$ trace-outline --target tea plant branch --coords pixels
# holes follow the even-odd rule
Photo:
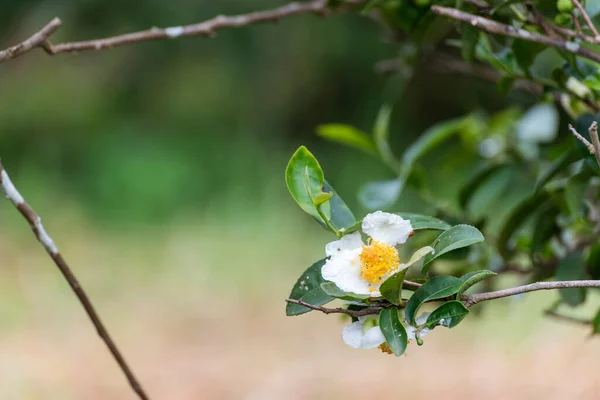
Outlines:
[[[594,25],[591,18],[582,5],[578,0],[571,0],[573,4],[577,7],[586,23],[594,35],[594,36],[596,40],[600,40],[600,34],[597,29]]]
[[[430,8],[435,14],[462,22],[467,23],[476,28],[491,34],[495,34],[538,43],[557,48],[565,51],[594,61],[600,63],[600,54],[583,47],[575,43],[570,42],[521,29],[492,20],[451,8],[434,5]]]
[[[63,24],[59,18],[54,18],[39,31],[24,41],[18,44],[1,51],[0,52],[0,62],[15,58],[28,52],[35,48],[44,46],[50,36]]]
[[[125,375],[131,387],[141,400],[148,400],[149,398],[136,378],[115,344],[81,285],[60,253],[54,242],[45,230],[42,224],[41,219],[24,199],[13,184],[0,162],[0,185],[6,198],[12,202],[17,209],[29,223],[37,239],[43,246],[63,275],[81,303],[96,329],[98,334],[105,343],[114,358]]]
[[[573,135],[585,145],[590,153],[593,154],[598,164],[600,165],[600,141],[598,135],[598,126],[597,122],[593,122],[589,129],[590,138],[592,139],[592,144],[585,138],[580,134],[577,131],[570,123],[569,125],[569,129]]]
[[[314,0],[305,2],[292,2],[273,9],[229,16],[220,15],[200,23],[162,28],[155,27],[145,30],[99,39],[51,44],[47,39],[61,24],[60,19],[56,18],[40,31],[24,42],[0,52],[0,63],[28,52],[37,47],[42,47],[48,54],[53,55],[63,53],[76,53],[86,51],[95,51],[147,41],[163,39],[175,39],[181,37],[197,36],[214,37],[217,30],[228,28],[239,28],[258,23],[275,22],[285,17],[302,14],[309,14],[326,15],[330,12],[328,0]],[[349,7],[364,3],[364,0],[347,0],[341,3]]]
[[[314,310],[322,312],[326,314],[334,314],[332,313],[345,314],[357,318],[363,316],[374,315],[378,315],[383,307],[371,307],[360,310],[351,310],[339,307],[337,308],[328,308],[320,306],[313,305],[302,300],[290,299],[289,298],[285,300],[288,304],[289,303],[300,305]]]
[[[479,303],[486,301],[513,296],[529,292],[543,290],[550,290],[566,288],[587,288],[591,287],[600,288],[600,280],[580,280],[578,281],[566,281],[544,282],[537,282],[522,286],[497,291],[480,293],[462,296],[461,299],[467,308]]]

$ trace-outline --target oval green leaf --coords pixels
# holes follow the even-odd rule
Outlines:
[[[432,329],[438,325],[444,326],[448,328],[452,328],[459,324],[470,311],[459,301],[450,301],[443,304],[431,313],[427,319],[426,324],[429,329]]]
[[[424,215],[409,213],[398,213],[401,217],[410,221],[413,230],[446,230],[452,227],[451,225],[440,219],[433,217]]]
[[[396,356],[400,356],[405,352],[408,342],[408,337],[406,331],[399,318],[398,313],[398,309],[394,307],[382,309],[379,316],[379,325],[389,347]]]
[[[317,134],[323,138],[333,142],[337,142],[342,144],[365,152],[371,154],[377,154],[377,148],[372,138],[367,134],[349,125],[341,124],[326,124],[317,126]]]
[[[292,156],[286,168],[285,177],[287,186],[290,193],[294,199],[303,210],[312,216],[318,221],[323,222],[311,198],[321,193],[324,183],[324,174],[318,162],[311,152],[306,147],[301,146]],[[307,185],[310,190],[310,194],[307,190]]]
[[[461,279],[451,276],[437,276],[432,279],[416,290],[407,303],[405,310],[405,315],[407,320],[411,325],[415,325],[415,316],[422,304],[428,301],[448,297],[454,295],[459,290],[463,283]]]
[[[322,259],[310,266],[298,279],[293,287],[289,297],[290,299],[301,300],[315,306],[319,306],[328,303],[334,299],[330,296],[320,287],[322,283],[327,282],[322,278],[321,269],[327,259]],[[287,303],[286,310],[286,316],[293,316],[300,315],[312,311],[311,309],[297,304]]]
[[[408,268],[406,268],[392,275],[383,282],[380,287],[380,292],[383,297],[391,303],[395,305],[400,305],[402,300],[401,295],[403,280]]]
[[[464,275],[460,278],[463,282],[457,293],[456,298],[460,300],[460,297],[467,289],[481,281],[489,277],[497,275],[495,272],[488,270],[480,270],[476,271],[472,271]]]
[[[471,225],[461,225],[463,224],[454,226],[440,234],[431,246],[436,250],[426,256],[423,261],[422,275],[426,275],[428,270],[427,265],[440,256],[454,250],[466,247],[479,242],[483,242],[484,238],[480,231]]]

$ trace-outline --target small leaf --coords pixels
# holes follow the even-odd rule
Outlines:
[[[415,230],[445,230],[450,229],[451,225],[440,219],[428,216],[410,213],[396,213],[403,218],[409,220],[414,231]]]
[[[454,226],[440,234],[431,246],[435,248],[435,252],[428,255],[424,258],[422,274],[425,275],[428,269],[424,267],[442,255],[454,250],[472,245],[472,244],[484,241],[484,238],[480,231],[471,225],[461,225],[463,224]]]
[[[460,297],[467,289],[481,281],[489,277],[497,275],[495,272],[488,270],[480,270],[476,271],[472,271],[464,275],[460,278],[463,282],[457,293],[456,298],[460,300]]]
[[[313,203],[315,206],[319,206],[328,201],[332,198],[333,194],[334,193],[321,193],[314,197],[313,202]]]
[[[385,181],[371,182],[366,184],[359,190],[358,199],[361,205],[368,210],[381,210],[386,209],[395,203],[399,196],[404,185],[404,181],[397,179]]]
[[[342,291],[334,282],[325,282],[320,285],[324,292],[331,297],[340,299],[348,301],[363,301],[369,298],[369,295],[363,295]]]
[[[381,285],[380,288],[380,292],[383,297],[391,303],[395,305],[400,305],[402,300],[401,294],[404,277],[408,269],[406,268],[388,277]]]
[[[428,254],[432,253],[434,250],[434,248],[430,246],[424,246],[413,253],[413,254],[406,265],[409,267],[413,264],[417,262],[422,258]]]
[[[325,124],[317,127],[317,134],[327,140],[340,143],[345,145],[365,152],[369,154],[377,154],[377,148],[373,139],[367,134],[351,126],[343,124]]]
[[[322,278],[321,269],[327,259],[322,259],[310,266],[298,279],[293,287],[289,297],[290,299],[301,300],[316,306],[320,306],[334,300],[331,296],[327,295],[321,287],[322,283],[327,282]],[[286,316],[294,316],[303,314],[312,311],[311,309],[297,304],[287,303],[286,312]]]
[[[311,199],[314,195],[321,193],[324,182],[324,174],[317,160],[306,147],[301,146],[292,156],[287,166],[285,176],[288,189],[293,198],[303,210],[319,221],[323,222],[318,212]],[[307,192],[307,184],[309,188]]]
[[[556,272],[556,279],[560,281],[567,280],[577,280],[586,279],[585,264],[585,259],[580,251],[575,251],[568,254],[559,263]],[[561,299],[567,304],[573,307],[577,306],[585,302],[586,294],[586,288],[561,288],[559,292]]]
[[[339,230],[342,230],[348,233],[348,229],[357,223],[357,221],[354,215],[350,209],[329,183],[325,179],[323,187],[323,191],[333,194],[329,202],[330,212],[330,221],[333,226]]]
[[[443,304],[431,313],[428,317],[426,322],[427,328],[432,329],[438,325],[444,326],[448,328],[453,328],[465,318],[469,311],[460,301],[450,301]]]
[[[408,342],[408,338],[407,333],[398,316],[398,309],[394,307],[382,309],[379,316],[379,325],[389,347],[396,356],[400,356],[405,352]]]
[[[412,296],[408,301],[405,310],[405,315],[407,320],[411,325],[415,325],[415,316],[422,304],[428,301],[448,297],[454,295],[459,290],[463,283],[461,279],[451,276],[437,276],[432,279],[416,290]]]

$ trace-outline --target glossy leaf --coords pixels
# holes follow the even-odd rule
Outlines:
[[[317,134],[323,138],[333,142],[337,142],[345,145],[365,152],[371,154],[377,154],[377,148],[373,139],[367,134],[349,125],[341,124],[325,124],[317,127]]]
[[[325,179],[323,186],[323,191],[332,194],[329,204],[330,220],[333,226],[340,230],[346,231],[358,222],[350,209],[329,183]]]
[[[322,259],[309,267],[298,279],[293,287],[289,297],[290,299],[301,300],[313,305],[318,306],[325,304],[333,300],[333,297],[329,296],[321,287],[322,283],[327,282],[322,278],[321,269],[327,259]],[[286,315],[291,316],[300,315],[312,311],[311,309],[297,304],[287,303],[286,310]]]
[[[479,242],[483,242],[484,238],[480,231],[474,227],[469,225],[456,225],[445,231],[433,242],[432,247],[434,247],[435,251],[426,256],[423,261],[423,267],[422,274],[426,275],[428,268],[425,267],[434,260],[442,255],[454,250],[472,245]]]
[[[302,145],[292,156],[287,166],[285,176],[288,189],[293,198],[303,210],[319,221],[323,221],[316,209],[311,198],[321,193],[324,182],[324,174],[317,160],[309,150]],[[307,190],[307,184],[310,190],[310,194]]]
[[[585,264],[585,259],[580,251],[575,251],[568,254],[559,263],[556,272],[556,279],[561,281],[586,279]],[[571,306],[577,306],[585,302],[586,294],[587,293],[585,288],[563,288],[558,290],[562,301]]]
[[[480,270],[474,271],[468,273],[464,275],[460,278],[463,282],[456,295],[456,299],[460,299],[460,297],[467,289],[485,279],[493,276],[498,275],[494,272],[489,270]]]
[[[400,305],[402,301],[401,292],[402,294],[402,286],[406,272],[407,272],[408,268],[406,268],[392,275],[385,280],[381,285],[379,290],[382,296],[391,303],[395,305]]]
[[[427,327],[431,329],[438,325],[444,326],[448,328],[452,328],[459,324],[467,315],[470,311],[459,301],[450,301],[441,305],[428,316],[426,323]]]
[[[369,298],[369,295],[362,295],[343,291],[343,290],[338,287],[335,283],[331,282],[325,282],[320,285],[324,292],[331,297],[340,299],[348,301],[363,301]]]
[[[422,304],[430,300],[433,300],[448,297],[456,294],[464,282],[460,279],[452,276],[437,276],[432,279],[416,290],[407,303],[405,310],[405,315],[407,320],[411,325],[415,325],[415,316]]]
[[[409,213],[396,213],[403,218],[409,220],[414,231],[415,230],[445,230],[450,229],[451,225],[444,221],[433,217],[424,215]]]
[[[400,356],[405,352],[408,342],[408,338],[407,333],[398,316],[398,309],[394,307],[382,309],[379,315],[379,325],[389,347],[396,356]]]

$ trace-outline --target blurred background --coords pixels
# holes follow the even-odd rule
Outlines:
[[[368,132],[381,103],[394,94],[394,80],[374,72],[376,62],[397,55],[373,22],[353,14],[331,17],[297,16],[272,24],[220,31],[215,39],[193,38],[143,43],[100,52],[51,57],[39,50],[0,65],[0,156],[15,185],[44,220],[44,224],[88,292],[114,338],[153,399],[317,399],[416,396],[420,398],[593,398],[597,389],[599,339],[589,340],[585,328],[542,319],[541,310],[558,295],[552,292],[499,302],[451,331],[437,329],[420,349],[413,344],[402,359],[347,347],[341,339],[342,320],[315,314],[286,319],[283,302],[299,273],[323,255],[325,243],[333,239],[298,208],[287,192],[282,176],[288,159],[299,144],[306,144],[318,157],[329,180],[360,217],[364,214],[354,196],[358,187],[367,181],[393,177],[377,160],[319,139],[314,133],[316,125],[332,122],[348,123]],[[10,203],[0,203],[0,399],[131,399],[135,398],[66,283]],[[191,24],[219,14],[238,14],[283,4],[273,0],[176,1],[71,1],[5,0],[0,18],[0,47],[4,48],[29,36],[56,15],[64,25],[51,39],[54,43],[109,36],[156,26]],[[494,85],[436,72],[424,64],[407,86],[393,113],[392,140],[398,152],[433,123],[480,109],[495,111],[512,104],[525,108],[536,99],[526,94],[499,96]],[[409,188],[393,209],[424,213],[424,208]]]

